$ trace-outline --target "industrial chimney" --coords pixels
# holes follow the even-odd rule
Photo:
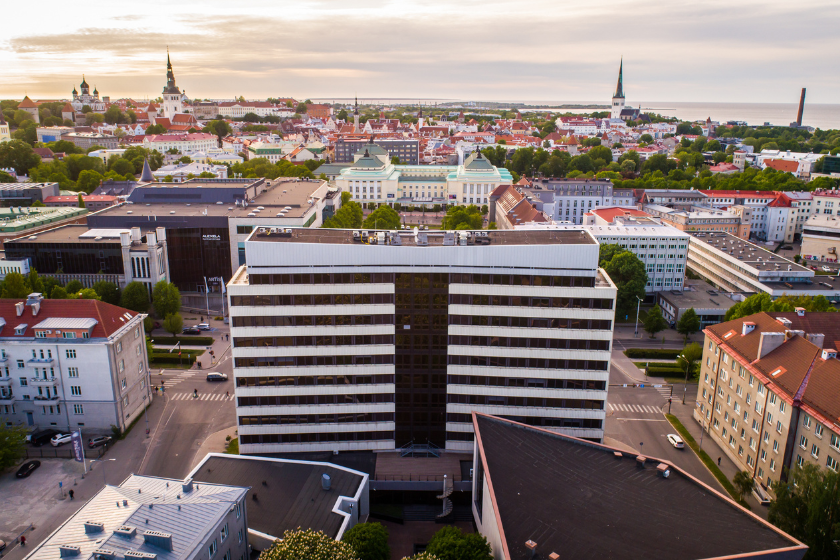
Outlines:
[[[801,93],[796,123],[797,127],[801,127],[803,118],[804,104],[806,92],[806,88],[803,87]]]

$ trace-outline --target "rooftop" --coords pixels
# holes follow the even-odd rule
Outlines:
[[[5,243],[39,244],[46,243],[75,243],[106,244],[113,243],[120,244],[120,232],[131,232],[129,228],[119,229],[89,229],[87,225],[77,224],[72,224],[41,231],[32,235],[27,235],[10,240]],[[148,231],[154,231],[153,224]]]
[[[201,553],[206,553],[201,545],[204,538],[245,494],[246,488],[203,483],[194,485],[190,492],[183,492],[181,481],[147,476],[131,475],[119,486],[106,486],[69,518],[45,540],[33,548],[27,560],[58,560],[68,555],[62,554],[61,547],[72,546],[79,548],[77,558],[93,558],[96,550],[105,549],[123,557],[130,551],[154,555],[142,558],[161,560],[185,560],[199,557]],[[172,549],[154,544],[152,538],[170,536]],[[116,533],[122,526],[134,529],[133,533]],[[101,530],[90,531],[91,524],[101,524]],[[152,533],[153,537],[147,541],[146,533]]]
[[[840,229],[840,220],[838,220],[836,216],[819,214],[808,218],[805,224],[805,228],[822,228],[830,230]]]
[[[194,480],[215,483],[249,487],[247,502],[249,528],[271,536],[281,536],[287,530],[300,527],[321,531],[334,538],[339,537],[347,516],[335,511],[343,500],[357,500],[367,488],[367,474],[328,463],[290,460],[245,456],[229,456],[218,454],[210,454],[189,474]],[[322,474],[329,474],[331,481],[331,490],[323,490],[321,484]]]
[[[407,230],[388,231],[384,230],[319,229],[301,228],[256,228],[249,241],[288,243],[343,244],[363,243],[376,244],[380,235],[384,241],[380,244],[407,246],[459,246],[460,240],[459,235],[465,235],[466,245],[532,245],[551,244],[592,245],[598,242],[583,229],[579,227],[568,231],[549,229],[496,230],[484,231],[450,231],[428,230],[419,231]]]
[[[692,243],[702,242],[715,248],[760,271],[788,271],[795,272],[799,274],[812,272],[808,269],[753,243],[744,240],[737,236],[727,233],[712,233],[696,232],[691,234],[693,238]]]
[[[712,310],[719,311],[721,315],[725,314],[728,309],[735,305],[735,301],[725,296],[723,292],[711,289],[709,285],[702,281],[693,281],[686,279],[685,286],[690,286],[694,289],[663,291],[658,292],[658,296],[673,305],[679,309],[695,308],[695,311],[704,310],[703,314],[707,314],[705,310]]]
[[[80,216],[88,213],[87,209],[72,207],[31,207],[26,209],[21,213],[20,207],[17,211],[13,208],[0,208],[0,233],[12,233],[21,231]]]
[[[650,217],[650,215],[640,210],[634,209],[615,207],[611,207],[607,208],[596,208],[589,211],[607,222],[612,222],[616,217],[623,216],[646,217]]]
[[[104,338],[109,337],[124,327],[140,314],[136,312],[96,300],[82,299],[69,299],[65,300],[41,299],[37,314],[33,315],[35,308],[31,305],[24,305],[22,314],[18,317],[16,304],[28,300],[12,299],[0,299],[0,338],[15,339],[35,338],[35,326],[47,321],[58,322],[67,320],[67,324],[79,325],[83,323],[89,326],[67,326],[63,328],[88,328],[93,325],[90,338]],[[16,329],[22,325],[24,328],[19,335]],[[90,320],[96,321],[94,325]]]
[[[635,454],[495,417],[474,413],[473,420],[478,447],[505,549],[504,557],[513,560],[528,560],[532,555],[525,542],[535,541],[537,558],[546,558],[553,552],[564,558],[599,559],[647,558],[651,560],[681,558],[751,557],[774,550],[789,549],[789,558],[801,558],[807,550],[805,546],[668,462],[649,457],[641,467]],[[667,478],[659,473],[659,463],[670,471]],[[491,522],[491,513],[485,510],[484,523]]]

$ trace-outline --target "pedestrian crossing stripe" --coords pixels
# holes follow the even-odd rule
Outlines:
[[[197,400],[194,396],[194,393],[172,393],[170,399],[175,401],[190,400],[211,401],[232,400],[233,396],[228,396],[221,394],[199,394]]]
[[[617,403],[618,404],[608,403],[609,410],[614,411],[629,412],[646,413],[657,414],[661,412],[660,408],[655,406]]]

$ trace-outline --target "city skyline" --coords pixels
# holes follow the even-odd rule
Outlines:
[[[806,0],[805,4],[733,5],[722,3],[669,6],[667,12],[648,1],[603,0],[583,7],[537,1],[513,10],[506,2],[463,2],[453,6],[434,0],[418,3],[366,1],[352,7],[328,0],[312,5],[252,3],[246,13],[232,14],[229,5],[218,2],[170,5],[155,1],[143,11],[126,13],[122,5],[104,5],[95,14],[66,12],[57,2],[47,2],[35,32],[27,25],[0,34],[0,62],[7,71],[0,98],[67,98],[84,75],[104,96],[142,98],[159,96],[164,81],[167,45],[182,89],[191,97],[212,98],[287,96],[305,98],[346,98],[357,92],[360,98],[431,98],[475,100],[570,102],[608,100],[613,91],[620,57],[625,59],[625,84],[628,106],[639,101],[793,103],[801,87],[807,85],[810,103],[831,103],[840,87],[837,64],[829,55],[840,40],[832,31],[840,17],[840,7],[821,0]],[[3,13],[13,21],[27,17],[24,5],[11,5]],[[807,26],[808,33],[790,33]]]

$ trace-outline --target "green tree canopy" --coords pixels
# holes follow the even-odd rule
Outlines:
[[[174,335],[176,335],[182,332],[184,321],[180,313],[175,312],[169,315],[164,319],[162,325],[164,330]]]
[[[807,462],[801,467],[796,467],[787,473],[787,480],[777,482],[771,486],[777,498],[769,505],[769,521],[784,531],[808,545],[809,549],[804,560],[831,559],[837,560],[840,554],[840,476],[837,472]]]
[[[352,201],[350,193],[344,192],[341,196],[342,205],[335,215],[324,222],[322,228],[332,228],[355,229],[361,227],[363,215],[363,210],[361,206],[358,202]]]
[[[51,299],[68,299],[68,294],[66,288],[59,285],[52,287],[49,297]]]
[[[11,272],[6,275],[2,283],[2,299],[16,299],[25,298],[30,293],[30,288],[25,278],[22,274],[15,272]]]
[[[360,560],[389,560],[390,556],[390,549],[388,545],[388,530],[380,523],[376,522],[358,523],[345,533],[342,540],[351,546]]]
[[[41,160],[40,156],[34,153],[32,146],[21,140],[12,140],[5,142],[0,142],[0,168],[12,168],[20,175],[28,174],[30,170],[39,164]]]
[[[337,541],[320,531],[314,531],[310,529],[285,530],[282,538],[274,542],[271,546],[260,553],[259,560],[359,560],[351,545],[347,542]]]
[[[801,307],[810,312],[836,312],[836,310],[824,296],[782,296],[774,301],[767,293],[755,294],[732,306],[725,315],[725,322],[761,312],[793,312],[796,307]]]
[[[617,287],[616,316],[629,315],[637,306],[637,297],[644,299],[647,280],[647,275],[644,265],[635,254],[615,244],[600,245],[599,264],[605,271]]]
[[[689,336],[699,330],[701,324],[700,319],[693,308],[690,308],[682,314],[676,325],[676,331],[685,336],[685,341],[687,342]]]
[[[75,279],[68,282],[65,287],[69,295],[70,294],[76,294],[84,288],[83,284],[78,280]]]
[[[436,532],[426,547],[426,552],[435,556],[441,560],[492,560],[493,556],[491,548],[485,537],[478,533],[464,533],[458,526],[445,526]]]
[[[122,291],[121,298],[121,306],[139,313],[147,313],[150,305],[148,291],[144,284],[140,282],[134,281],[128,284]]]
[[[450,206],[447,210],[447,212],[442,221],[441,229],[450,230],[458,230],[481,229],[483,224],[483,217],[479,207],[475,205],[469,205],[467,206]]]
[[[29,430],[22,425],[7,426],[5,421],[0,424],[0,470],[4,470],[15,465],[21,460],[26,447],[25,438]]]
[[[644,318],[643,325],[644,329],[650,336],[652,338],[659,332],[666,329],[668,325],[662,314],[661,308],[656,304],[652,309],[648,311],[646,317]]]
[[[40,277],[35,269],[31,269],[29,273],[26,278],[26,282],[29,293],[44,293],[44,284]]]
[[[399,214],[388,205],[383,205],[378,208],[369,214],[367,218],[363,221],[362,227],[367,228],[376,229],[399,230],[401,226],[401,220]]]
[[[83,170],[79,175],[78,180],[76,185],[78,189],[88,194],[92,193],[101,183],[103,176],[95,170]],[[84,202],[80,193],[79,198],[79,207],[84,207]]]
[[[152,296],[152,304],[156,313],[160,317],[166,317],[179,311],[181,306],[181,297],[178,288],[173,284],[164,280],[162,280],[154,285]]]
[[[96,291],[91,288],[82,288],[76,295],[76,299],[90,299],[99,300],[100,298]]]
[[[112,282],[104,281],[100,281],[93,284],[93,289],[102,301],[115,305],[120,305],[120,294],[117,285]]]

